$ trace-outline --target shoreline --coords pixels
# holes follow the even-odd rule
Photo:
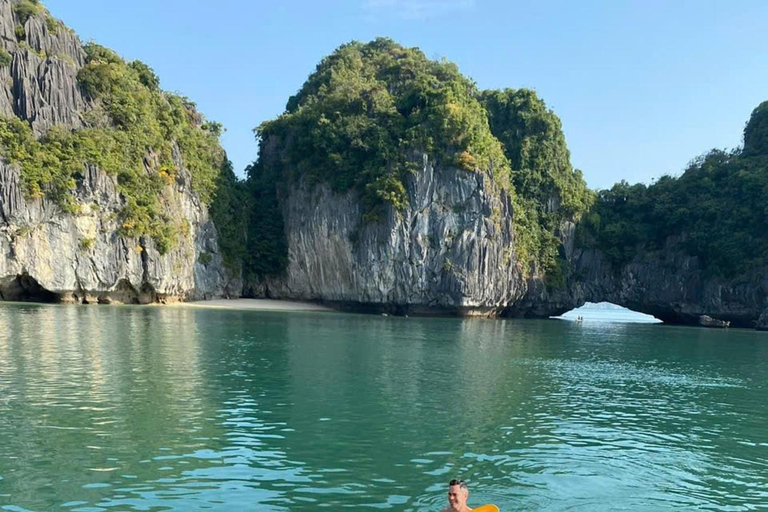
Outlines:
[[[280,300],[239,298],[240,299],[216,299],[185,302],[176,302],[164,306],[177,307],[188,307],[210,309],[247,310],[272,311],[304,311],[327,312],[336,312],[334,309],[314,303],[306,302]]]

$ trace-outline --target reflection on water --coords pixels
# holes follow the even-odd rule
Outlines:
[[[768,502],[768,400],[768,336],[750,331],[722,331],[624,323],[390,318],[350,315],[126,307],[4,306],[0,307],[0,509],[15,511],[70,510],[229,510],[308,511],[323,508],[375,508],[406,511],[438,510],[444,506],[445,482],[456,475],[471,481],[471,503],[495,502],[504,510],[754,510]]]

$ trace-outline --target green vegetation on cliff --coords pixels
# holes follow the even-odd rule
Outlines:
[[[86,64],[78,74],[78,80],[88,94],[99,101],[107,115],[107,120],[100,119],[96,110],[90,121],[102,130],[115,136],[120,144],[120,155],[99,165],[107,172],[122,170],[131,174],[138,174],[143,160],[135,157],[152,152],[157,156],[160,166],[160,171],[173,174],[178,170],[178,162],[174,161],[172,151],[174,143],[178,145],[183,166],[191,172],[193,189],[198,193],[205,204],[209,204],[216,187],[216,179],[224,162],[224,154],[218,141],[221,129],[214,123],[206,123],[189,100],[174,94],[164,92],[159,89],[159,80],[149,67],[138,61],[126,63],[110,50],[90,42],[85,48],[88,57]]]
[[[488,113],[491,131],[503,144],[512,168],[512,180],[518,195],[534,203],[536,210],[549,213],[556,212],[566,217],[578,216],[587,210],[594,202],[594,193],[588,189],[580,171],[573,169],[560,120],[531,89],[505,89],[482,92],[481,100]]]
[[[271,172],[264,172],[262,158],[246,169],[247,179],[246,185],[247,193],[251,201],[246,208],[247,241],[246,250],[248,256],[244,261],[243,267],[246,277],[253,278],[264,276],[282,274],[288,265],[288,250],[285,235],[283,218],[278,204],[277,191],[278,184]]]
[[[609,190],[600,191],[597,203],[580,227],[580,243],[585,246],[599,248],[617,265],[631,261],[640,251],[653,253],[661,250],[670,239],[678,242],[688,255],[698,257],[707,274],[734,277],[752,268],[768,264],[768,125],[768,102],[764,102],[754,110],[744,132],[744,148],[730,152],[715,150],[694,160],[679,178],[664,176],[650,186],[642,184],[631,185],[622,181]]]
[[[564,261],[559,254],[560,241],[558,237],[560,227],[563,221],[577,221],[594,203],[594,194],[587,186],[580,171],[573,169],[560,120],[531,89],[484,91],[479,97],[488,114],[491,131],[502,143],[511,164],[511,176],[520,207],[526,211],[524,229],[532,235],[523,240],[531,244],[526,253],[535,255],[539,267],[546,275],[547,283],[556,286],[564,285]]]
[[[314,180],[323,180],[338,192],[357,188],[362,195],[368,220],[376,219],[383,205],[390,204],[401,210],[407,201],[404,185],[404,174],[421,166],[421,151],[439,163],[470,169],[492,169],[500,185],[506,187],[509,182],[509,164],[498,141],[490,132],[485,111],[476,99],[476,86],[460,73],[454,64],[444,61],[430,61],[419,49],[406,49],[388,39],[381,38],[367,44],[355,42],[344,45],[323,60],[298,93],[288,101],[286,112],[275,120],[263,123],[256,132],[264,143],[281,145],[281,161],[270,160],[268,172],[290,170]]]
[[[358,190],[362,198],[365,221],[375,221],[389,204],[401,211],[407,204],[406,174],[419,171],[423,152],[438,166],[452,166],[471,172],[489,172],[498,188],[506,190],[512,198],[517,237],[515,250],[522,265],[536,262],[540,271],[558,271],[556,232],[562,219],[578,217],[593,201],[579,172],[572,170],[559,119],[530,91],[492,91],[481,93],[472,81],[462,75],[454,63],[430,60],[417,48],[405,48],[388,39],[380,38],[366,44],[355,42],[344,45],[322,61],[297,94],[289,99],[284,115],[259,125],[260,159],[251,170],[251,183],[258,181],[268,189],[276,182],[295,182],[300,178],[327,183],[336,191]],[[269,251],[284,249],[284,244],[261,248],[256,258],[275,263],[268,270],[277,274],[285,258]],[[280,215],[273,200],[255,208],[276,208],[260,217],[264,221]]]
[[[215,189],[210,205],[209,212],[218,232],[218,245],[225,266],[236,276],[240,275],[244,262],[248,261],[246,238],[248,222],[247,214],[252,210],[252,199],[242,182],[237,179],[232,168],[231,162],[227,160],[216,178]]]
[[[218,142],[220,127],[214,123],[206,123],[187,99],[160,90],[158,78],[148,66],[138,61],[127,63],[109,49],[90,43],[85,47],[87,56],[86,65],[78,72],[78,82],[96,106],[83,113],[86,128],[75,130],[56,125],[37,141],[28,124],[16,118],[0,119],[0,141],[2,154],[10,162],[20,166],[26,194],[31,197],[50,196],[66,211],[74,213],[79,208],[72,193],[88,165],[94,165],[117,178],[118,188],[127,203],[119,218],[122,233],[129,236],[150,235],[162,254],[175,245],[178,235],[186,228],[176,219],[170,218],[161,200],[163,189],[174,181],[181,166],[190,171],[192,187],[206,205],[210,204],[220,183],[225,156]],[[18,4],[21,15],[36,15],[26,3]]]
[[[56,33],[59,29],[64,28],[64,24],[59,20],[55,19],[48,11],[44,5],[38,0],[21,0],[13,6],[13,11],[19,23],[16,27],[16,36],[18,40],[22,40],[26,38],[25,30],[23,25],[32,17],[42,17],[49,31]]]
[[[19,20],[20,23],[26,23],[28,19],[41,13],[44,8],[38,1],[32,0],[22,0],[14,5],[14,11]]]

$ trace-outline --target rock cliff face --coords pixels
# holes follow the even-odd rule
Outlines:
[[[697,258],[686,255],[677,245],[674,240],[670,240],[662,254],[641,254],[631,262],[617,269],[611,267],[602,254],[593,250],[578,250],[573,263],[575,275],[580,277],[571,285],[570,294],[578,306],[585,301],[608,301],[634,310],[653,315],[668,323],[692,325],[701,325],[700,317],[705,315],[719,320],[728,321],[735,327],[755,327],[761,314],[768,306],[768,269],[754,269],[748,274],[735,279],[729,279],[707,275],[701,267]]]
[[[285,277],[268,279],[261,287],[261,293],[275,298],[319,300],[346,308],[402,314],[447,314],[493,316],[499,314],[506,305],[521,298],[526,290],[516,261],[511,202],[506,192],[495,189],[488,174],[436,167],[424,155],[422,170],[411,175],[406,184],[409,205],[401,213],[390,207],[385,219],[367,224],[362,221],[361,205],[355,192],[334,195],[325,185],[311,186],[304,182],[283,196],[282,207],[289,252],[289,262]]]
[[[44,197],[31,198],[24,195],[20,168],[0,161],[0,282],[0,300],[32,300],[141,303],[214,297],[231,294],[239,295],[240,285],[224,270],[217,245],[216,230],[205,207],[191,189],[189,172],[184,169],[179,152],[175,148],[174,158],[180,170],[162,192],[161,203],[166,212],[186,226],[175,247],[162,256],[149,237],[120,236],[118,214],[125,205],[125,199],[118,191],[117,178],[91,166],[84,167],[74,192],[77,208],[74,214],[64,213],[56,203]],[[0,0],[0,45],[11,57],[11,64],[0,66],[0,115],[8,118],[15,116],[29,123],[38,138],[56,124],[75,129],[83,127],[83,118],[93,107],[78,85],[77,74],[85,60],[85,53],[77,36],[57,22],[36,15],[22,22],[15,8],[17,1]],[[152,154],[148,154],[143,163],[147,173],[156,172]],[[197,255],[208,254],[204,264]],[[16,40],[20,32],[24,34],[23,40]]]
[[[0,297],[4,300],[42,300],[93,303],[145,303],[216,297],[226,293],[227,278],[219,257],[203,265],[196,256],[202,253],[217,254],[215,228],[194,195],[189,192],[188,175],[183,172],[175,184],[164,191],[164,199],[168,207],[188,221],[189,228],[174,249],[160,256],[150,237],[128,238],[118,235],[119,226],[115,215],[123,206],[123,200],[117,192],[114,178],[93,167],[88,168],[77,190],[77,198],[80,211],[75,215],[63,214],[57,205],[46,199],[26,199],[21,192],[19,170],[3,163],[0,168],[0,248],[5,257],[0,260]]]
[[[523,277],[513,251],[515,234],[511,224],[511,207],[505,195],[495,198],[484,190],[486,176],[452,169],[436,169],[425,159],[424,171],[414,175],[408,182],[409,209],[401,214],[391,211],[383,222],[367,225],[361,222],[360,204],[354,193],[335,194],[323,185],[312,187],[304,183],[286,195],[282,202],[290,261],[285,277],[269,279],[258,287],[260,294],[276,298],[325,301],[342,308],[405,314],[448,314],[545,318],[566,312],[589,302],[609,302],[651,315],[671,324],[700,325],[702,315],[730,322],[732,326],[768,329],[768,269],[755,269],[754,274],[731,280],[706,276],[697,259],[686,255],[672,239],[662,253],[642,254],[624,266],[616,269],[600,251],[574,247],[574,223],[565,223],[561,228],[563,252],[569,262],[565,287],[549,287],[541,277]]]
[[[248,284],[251,292],[276,298],[318,300],[344,307],[407,314],[443,314],[542,317],[560,314],[588,302],[608,301],[659,317],[666,322],[715,326],[753,326],[767,306],[766,272],[749,267],[764,266],[762,211],[768,153],[764,144],[768,102],[755,110],[746,130],[744,151],[752,160],[738,162],[739,152],[713,152],[677,181],[668,177],[654,187],[621,185],[596,194],[588,190],[579,171],[572,168],[560,121],[531,90],[479,91],[446,62],[431,62],[417,49],[407,49],[388,39],[378,39],[366,44],[355,42],[340,47],[318,65],[280,117],[259,126],[260,156],[248,176],[263,205],[254,210],[251,234],[254,273],[283,275]],[[751,215],[726,215],[747,196]],[[488,169],[494,169],[513,195],[494,190],[495,178]],[[753,226],[725,243],[719,243],[736,228],[735,222]],[[382,204],[390,205],[385,216],[366,222]],[[430,154],[415,167],[419,148]],[[743,275],[742,279],[724,279],[716,275]],[[713,201],[697,201],[706,192]],[[726,187],[712,187],[714,178]]]
[[[574,222],[564,222],[560,229],[562,253],[568,263],[564,286],[550,286],[538,275],[523,277],[514,252],[515,234],[511,224],[512,209],[507,195],[489,192],[487,175],[451,169],[435,169],[425,156],[423,171],[413,174],[407,183],[409,206],[404,213],[390,212],[381,223],[363,224],[360,203],[355,193],[335,194],[322,184],[311,186],[305,182],[284,192],[281,202],[289,251],[289,265],[284,277],[272,278],[254,287],[257,294],[276,298],[323,301],[347,309],[405,314],[447,314],[547,318],[581,306],[586,302],[609,302],[651,315],[672,324],[701,325],[701,316],[731,322],[731,326],[768,329],[768,269],[755,269],[750,275],[731,280],[707,276],[696,258],[686,255],[676,240],[670,240],[662,252],[640,253],[632,262],[617,268],[599,250],[576,247]]]
[[[587,302],[610,302],[640,312],[652,315],[667,323],[689,325],[703,325],[701,317],[708,316],[714,319],[729,322],[731,326],[768,329],[768,268],[754,269],[750,274],[733,279],[707,275],[701,267],[697,258],[686,255],[675,239],[670,239],[663,251],[650,254],[641,252],[634,260],[620,267],[614,267],[600,250],[575,248],[572,253],[566,287],[549,289],[539,280],[529,279],[526,296],[520,301],[507,307],[503,314],[513,316],[545,317],[562,314]]]
[[[558,230],[564,267],[564,282],[550,283],[518,258],[513,203],[507,192],[498,188],[490,171],[467,171],[436,163],[423,154],[421,168],[405,177],[406,208],[389,207],[378,221],[364,221],[363,201],[356,189],[341,193],[305,177],[280,185],[279,203],[288,251],[288,265],[284,274],[246,283],[250,293],[275,298],[322,301],[344,309],[410,314],[546,317],[562,313],[588,302],[609,301],[672,323],[699,324],[704,315],[739,326],[768,329],[768,268],[757,268],[737,280],[712,277],[671,238],[663,250],[639,254],[630,262],[616,268],[601,251],[576,247],[574,222],[563,220]],[[192,174],[185,168],[180,150],[172,143],[172,160],[179,172],[168,174],[159,202],[162,210],[184,227],[174,245],[163,254],[150,236],[126,237],[118,219],[127,205],[116,176],[87,164],[76,177],[74,213],[67,213],[51,198],[25,195],[22,170],[2,159],[0,165],[0,299],[64,301],[90,303],[146,303],[240,295],[243,283],[224,268],[214,225],[203,202],[192,189]],[[0,116],[24,120],[39,139],[56,125],[75,130],[87,127],[89,114],[104,115],[78,84],[77,75],[88,57],[75,33],[45,15],[20,17],[17,0],[0,0]],[[159,159],[150,149],[143,160],[144,173],[159,173]]]
[[[16,116],[30,123],[36,135],[41,135],[54,125],[61,124],[74,128],[82,127],[82,117],[87,105],[76,79],[78,70],[84,65],[85,54],[78,37],[72,32],[61,25],[54,33],[41,17],[31,17],[22,24],[13,7],[18,3],[11,0],[0,0],[0,38],[3,47],[12,57],[11,65],[0,68],[3,78],[0,84],[0,113],[7,117]],[[24,43],[17,41],[16,27],[22,27],[25,37]]]

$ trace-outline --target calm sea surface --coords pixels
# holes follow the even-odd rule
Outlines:
[[[612,322],[610,310],[580,323],[571,321],[422,319],[316,313],[283,313],[155,307],[90,307],[4,305],[0,307],[0,510],[274,511],[359,510],[437,511],[445,505],[446,481],[455,476],[470,481],[470,504],[496,503],[503,511],[551,511],[768,510],[768,333]]]

